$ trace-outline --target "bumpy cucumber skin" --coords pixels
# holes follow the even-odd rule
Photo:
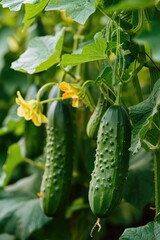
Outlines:
[[[92,173],[91,178],[89,189],[89,201],[90,207],[92,211],[97,217],[101,218],[109,216],[115,208],[120,202],[122,198],[125,184],[127,178],[129,162],[129,150],[131,138],[131,129],[130,122],[128,116],[126,112],[122,106],[113,105],[109,107],[103,116],[98,133],[97,145],[95,165]]]
[[[88,122],[86,130],[87,134],[88,137],[91,138],[96,138],[97,136],[98,131],[99,127],[100,121],[106,109],[106,102],[104,98],[103,94],[100,94],[96,107]]]
[[[68,107],[65,103],[61,102],[53,102],[49,109],[48,116],[47,133],[46,156],[46,160],[45,169],[41,185],[41,194],[42,192],[41,205],[45,214],[48,216],[54,216],[61,212],[66,208],[67,201],[69,194],[69,189],[71,184],[73,157],[72,125],[70,113]]]

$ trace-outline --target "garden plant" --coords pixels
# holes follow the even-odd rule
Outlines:
[[[46,0],[0,0],[0,137],[0,240],[118,240],[160,240],[160,0]]]

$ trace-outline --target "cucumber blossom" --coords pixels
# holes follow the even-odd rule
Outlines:
[[[46,160],[45,169],[41,185],[41,192],[42,196],[41,201],[41,205],[43,209],[45,214],[49,216],[53,216],[61,212],[65,209],[67,200],[69,195],[69,190],[71,183],[73,157],[73,153],[72,146],[73,148],[72,133],[72,123],[69,108],[65,103],[61,102],[53,102],[50,106],[48,114],[47,134],[46,151]]]
[[[131,138],[131,130],[129,118],[127,113],[123,107],[118,105],[114,105],[109,107],[103,116],[100,125],[98,133],[97,144],[96,157],[94,169],[92,173],[91,178],[89,189],[89,201],[90,207],[92,211],[96,216],[100,218],[109,216],[117,205],[119,204],[122,198],[125,184],[128,172],[129,160],[129,150]]]

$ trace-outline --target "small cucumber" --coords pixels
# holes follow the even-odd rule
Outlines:
[[[128,172],[129,160],[129,150],[131,138],[131,130],[129,118],[127,113],[123,107],[118,105],[114,105],[109,107],[103,116],[100,125],[98,133],[95,165],[93,170],[89,188],[89,203],[92,211],[96,216],[100,218],[109,216],[115,208],[120,202],[122,198],[125,184]]]
[[[41,205],[43,209],[45,214],[49,216],[54,216],[61,212],[65,209],[67,200],[69,195],[69,190],[71,183],[72,170],[73,160],[73,146],[72,135],[73,137],[72,128],[72,124],[70,112],[68,107],[65,103],[61,102],[54,102],[49,106],[48,117],[47,131],[46,154],[46,158],[45,169],[41,185],[41,192],[42,196],[41,201]]]
[[[100,122],[101,119],[105,111],[107,106],[106,103],[106,102],[102,93],[101,93],[98,99],[98,101],[95,109],[88,122],[86,130],[87,134],[89,138],[96,138],[97,136],[99,126]]]

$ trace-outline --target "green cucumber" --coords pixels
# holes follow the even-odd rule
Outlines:
[[[72,124],[70,112],[66,103],[54,101],[50,106],[48,113],[47,133],[46,152],[46,158],[45,169],[41,185],[41,195],[42,193],[41,201],[41,205],[44,211],[47,216],[54,216],[61,212],[65,211],[66,204],[69,194],[69,190],[71,183],[72,172],[73,158],[73,146],[72,135],[73,137],[72,128]]]
[[[103,116],[100,125],[98,133],[95,165],[93,170],[89,188],[89,201],[90,207],[93,213],[99,218],[105,217],[109,216],[120,202],[123,196],[123,192],[128,172],[129,160],[129,150],[131,138],[131,130],[129,118],[127,113],[123,107],[118,105],[114,105],[109,107]]]
[[[100,121],[106,109],[106,102],[102,93],[101,93],[98,99],[98,101],[94,111],[89,120],[87,124],[86,133],[87,131],[87,136],[90,138],[96,138],[97,136],[98,131],[99,127]]]
[[[35,126],[33,122],[31,121],[25,121],[24,130],[24,139],[25,147],[26,157],[31,158],[35,158],[41,155],[43,152],[44,147],[45,143],[44,138],[45,140],[45,127],[43,124],[40,126],[39,127]],[[26,95],[26,98],[25,98],[27,101],[32,99],[36,99],[36,95],[40,87],[36,84],[32,84],[29,88]]]

